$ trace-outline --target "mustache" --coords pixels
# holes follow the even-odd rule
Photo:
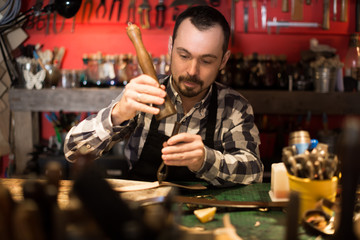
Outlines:
[[[191,82],[198,84],[202,86],[203,84],[203,83],[197,76],[193,76],[187,75],[189,76],[179,76],[179,82],[180,82],[184,81]]]

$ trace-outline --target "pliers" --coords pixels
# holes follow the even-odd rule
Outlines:
[[[120,19],[120,15],[122,7],[122,0],[113,0],[110,11],[109,20],[111,20],[113,10],[116,2],[119,2],[118,11],[117,17],[117,21],[121,20]]]
[[[57,29],[56,22],[57,16],[57,12],[54,12],[53,15],[53,30],[55,34],[63,31],[65,23],[65,18],[63,17],[61,25],[59,30]]]
[[[148,2],[148,0],[143,0],[143,3],[138,7],[138,11],[140,15],[140,24],[143,29],[149,29],[150,27],[150,23],[149,16],[150,6]]]
[[[93,0],[85,0],[83,7],[82,19],[81,21],[83,24],[84,20],[84,19],[86,11],[87,4],[89,4],[89,11],[88,15],[87,20],[89,23],[91,12],[92,12],[93,4]]]
[[[127,21],[125,22],[129,23],[130,21],[130,13],[132,17],[132,21],[130,22],[135,23],[135,0],[130,0],[128,7],[128,10]]]
[[[102,18],[104,18],[107,10],[106,7],[105,0],[101,0],[99,5],[98,6],[96,10],[96,18],[98,18],[98,14],[100,10],[101,7],[103,7],[103,9],[104,9]]]
[[[46,26],[46,20],[43,15],[38,14],[40,15],[34,15],[30,16],[26,23],[25,27],[26,29],[30,29],[34,28],[39,31],[45,28]]]

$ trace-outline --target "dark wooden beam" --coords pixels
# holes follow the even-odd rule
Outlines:
[[[285,91],[245,90],[237,90],[252,103],[255,114],[303,114],[310,111],[314,114],[322,114],[322,113],[343,115],[360,114],[360,93],[342,93],[338,92],[328,93],[319,93],[307,91],[295,91],[291,92]],[[36,90],[14,89],[10,89],[10,108],[14,111],[58,111],[62,110],[67,111],[86,111],[95,112],[106,106],[122,92],[123,88],[107,89],[90,88],[66,89],[56,88],[58,89],[46,89]]]

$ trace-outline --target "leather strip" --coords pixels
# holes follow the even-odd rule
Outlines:
[[[213,199],[199,198],[183,196],[175,196],[173,201],[180,203],[188,203],[193,204],[210,206],[217,207],[222,207],[243,208],[283,208],[287,206],[288,202],[272,202],[250,201],[237,201],[219,200]]]

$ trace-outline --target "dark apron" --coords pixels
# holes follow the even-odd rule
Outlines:
[[[156,121],[155,116],[153,116],[150,127],[149,132],[142,151],[141,155],[139,159],[134,165],[129,174],[129,179],[148,181],[156,181],[157,170],[160,165],[162,161],[161,154],[162,156],[161,150],[163,147],[163,142],[165,142],[170,138],[165,135],[158,132],[158,128],[160,121]],[[214,135],[216,122],[217,108],[217,91],[216,86],[217,85],[213,84],[213,89],[209,107],[209,111],[208,120],[206,124],[206,134],[204,144],[205,145],[210,148],[214,148]],[[190,171],[187,167],[179,166],[168,166],[168,173],[166,181],[197,181],[199,180],[194,173]]]

